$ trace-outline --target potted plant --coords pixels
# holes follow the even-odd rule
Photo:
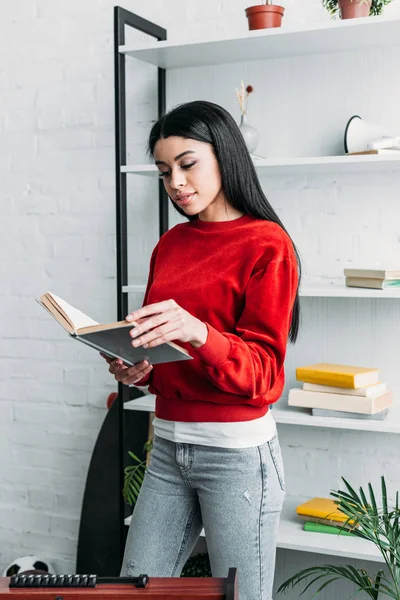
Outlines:
[[[280,27],[284,13],[284,8],[281,6],[273,4],[268,0],[266,2],[246,8],[245,11],[248,21],[249,30],[254,30],[268,28]]]
[[[189,557],[182,570],[181,577],[212,577],[210,562],[208,552],[204,553],[199,553]]]
[[[344,19],[362,17],[367,17],[371,15],[378,15],[382,14],[384,7],[389,4],[393,0],[322,0],[323,5],[329,12],[332,18],[337,18],[339,15],[341,19]]]
[[[357,569],[350,565],[340,566],[328,565],[310,567],[299,572],[280,585],[278,593],[284,592],[300,583],[305,583],[311,577],[302,594],[314,584],[319,586],[312,596],[313,598],[332,582],[342,578],[352,582],[357,586],[357,591],[364,591],[371,599],[376,600],[382,596],[386,596],[396,600],[400,600],[400,518],[399,493],[397,492],[394,506],[389,507],[385,479],[381,476],[382,509],[378,507],[371,484],[368,485],[369,499],[361,487],[358,495],[347,481],[343,478],[347,491],[332,491],[331,495],[335,498],[339,509],[348,517],[346,522],[338,529],[344,529],[352,521],[351,529],[354,535],[363,539],[373,542],[378,548],[382,555],[386,566],[387,575],[382,568],[374,576],[368,575],[365,569]]]

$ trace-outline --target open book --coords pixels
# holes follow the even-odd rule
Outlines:
[[[132,339],[128,332],[135,326],[134,322],[121,321],[107,324],[100,324],[52,293],[48,292],[44,294],[37,300],[58,322],[70,336],[105,354],[110,357],[119,358],[127,365],[133,365],[143,360],[147,360],[151,364],[155,364],[192,359],[188,352],[183,348],[172,342],[168,342],[152,348],[132,347]]]

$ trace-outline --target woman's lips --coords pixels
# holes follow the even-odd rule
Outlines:
[[[176,199],[177,204],[181,205],[179,206],[184,206],[188,205],[191,201],[195,194],[195,192],[190,194],[185,194],[178,197]]]

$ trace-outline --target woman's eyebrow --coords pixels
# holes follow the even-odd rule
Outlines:
[[[194,151],[188,150],[181,153],[174,158],[174,161],[176,161],[183,157],[184,155],[189,154],[193,154],[196,152]],[[168,163],[164,163],[166,162],[160,160],[156,160],[155,163],[157,165],[162,164],[166,165]]]

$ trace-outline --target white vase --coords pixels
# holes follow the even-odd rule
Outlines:
[[[247,115],[242,115],[239,127],[245,141],[245,142],[250,154],[254,152],[258,144],[259,140],[259,135],[256,129],[252,126],[247,123]]]

